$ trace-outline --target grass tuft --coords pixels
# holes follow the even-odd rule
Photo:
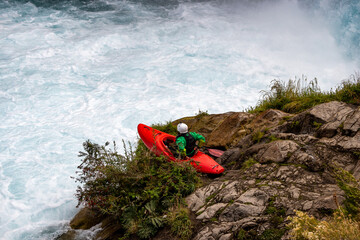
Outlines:
[[[192,229],[193,229],[189,215],[189,210],[183,206],[180,205],[170,211],[169,210],[169,214],[167,218],[167,222],[170,227],[171,225],[171,233],[175,236],[182,240],[190,239],[190,238],[192,234]]]
[[[262,98],[256,106],[248,108],[248,112],[253,113],[259,113],[269,109],[278,109],[288,113],[298,113],[321,103],[329,102],[334,100],[357,105],[360,105],[360,75],[357,73],[352,75],[346,80],[341,83],[335,90],[331,90],[327,92],[322,92],[319,86],[316,78],[309,81],[304,76],[300,79],[290,80],[286,82],[276,79],[271,81],[270,90],[268,91],[262,91]]]
[[[242,169],[246,169],[245,170],[249,168],[255,164],[258,163],[255,159],[254,161],[254,158],[250,157],[250,158],[243,162],[242,167]]]

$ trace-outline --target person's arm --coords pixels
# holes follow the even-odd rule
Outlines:
[[[179,137],[176,139],[176,143],[180,152],[183,152],[185,148],[186,144],[186,141],[184,137]]]
[[[194,132],[190,132],[191,136],[192,135],[196,141],[201,141],[205,143],[205,138],[201,135]]]

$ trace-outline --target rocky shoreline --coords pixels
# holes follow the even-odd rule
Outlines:
[[[358,180],[360,179],[360,108],[350,104],[334,101],[318,105],[304,112],[294,115],[277,110],[268,110],[260,114],[253,114],[242,112],[234,112],[196,116],[177,120],[173,123],[184,122],[188,124],[191,131],[195,131],[205,136],[209,147],[227,150],[217,161],[227,169],[223,175],[214,179],[207,179],[203,185],[185,199],[193,215],[194,231],[193,240],[216,240],[239,239],[242,235],[250,239],[285,239],[289,239],[286,217],[294,215],[294,210],[302,210],[320,219],[327,216],[348,200],[347,192],[340,188],[335,169],[339,168],[348,171]],[[118,239],[121,235],[121,230],[114,220],[99,215],[85,208],[73,219],[70,225],[74,229],[88,229],[97,225],[100,227],[94,239]],[[57,239],[76,239],[76,232],[72,230]],[[169,239],[165,228],[153,239]]]

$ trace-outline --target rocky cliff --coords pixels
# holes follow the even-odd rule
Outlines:
[[[207,140],[207,146],[226,150],[224,154],[216,160],[227,169],[222,176],[210,180],[185,199],[189,208],[192,212],[195,229],[193,239],[197,240],[256,239],[289,239],[286,227],[286,217],[294,214],[294,210],[300,210],[305,211],[321,219],[331,213],[341,205],[346,204],[349,200],[348,193],[339,187],[339,169],[343,169],[351,173],[358,181],[360,177],[360,108],[355,106],[339,102],[329,102],[314,107],[297,115],[292,115],[276,110],[268,110],[258,115],[242,112],[232,112],[221,114],[202,115],[180,119],[173,123],[183,122],[187,123],[191,131],[195,131],[205,136]],[[111,235],[102,235],[98,235],[97,239],[112,239]],[[76,226],[73,220],[72,226]]]

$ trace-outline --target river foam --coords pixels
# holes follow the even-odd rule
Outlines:
[[[17,0],[0,2],[0,226],[0,239],[52,239],[66,229],[68,222],[77,211],[75,196],[76,185],[70,177],[75,175],[76,167],[80,163],[77,154],[82,148],[82,142],[89,139],[102,144],[106,141],[135,140],[137,123],[153,124],[195,114],[200,110],[215,113],[230,111],[241,111],[257,103],[261,90],[266,90],[271,80],[276,79],[288,80],[305,75],[309,80],[317,77],[321,88],[328,90],[359,69],[359,4],[355,1],[340,1],[330,0],[308,1],[283,0],[273,1],[134,1],[117,0],[99,1],[74,1]]]

